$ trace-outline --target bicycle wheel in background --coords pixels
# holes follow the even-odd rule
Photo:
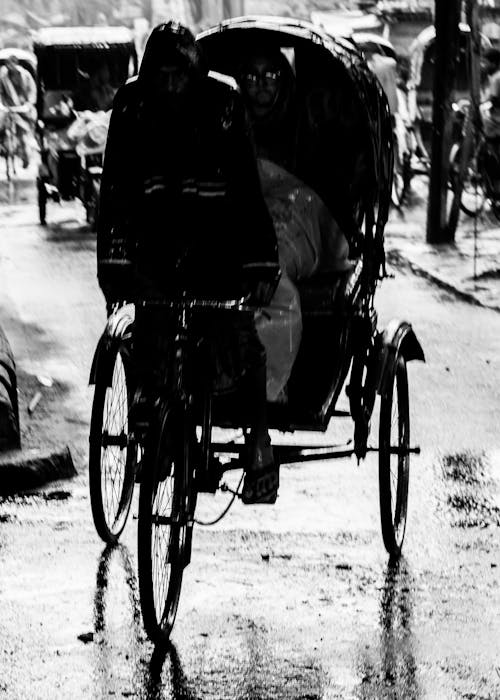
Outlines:
[[[92,411],[89,443],[89,482],[91,506],[95,527],[100,537],[107,543],[116,543],[127,521],[134,489],[137,450],[128,433],[128,415],[131,390],[128,385],[125,354],[117,347],[110,350],[99,370],[96,380]]]
[[[189,472],[189,443],[186,422],[181,413],[167,408],[159,417],[157,426],[150,426],[151,433],[143,457],[143,467],[139,501],[138,540],[138,563],[140,599],[144,625],[148,637],[155,643],[163,643],[167,641],[175,621],[181,589],[184,568],[187,562],[186,549],[192,526],[190,486],[192,482]]]
[[[381,397],[379,432],[379,490],[382,533],[385,547],[390,555],[396,557],[400,555],[406,528],[410,461],[410,424],[407,370],[404,357],[399,356],[386,394]]]
[[[486,199],[485,183],[481,174],[478,159],[477,148],[466,164],[462,176],[460,172],[461,169],[462,149],[460,145],[456,144],[451,148],[450,159],[450,168],[449,177],[450,185],[453,195],[460,198],[459,207],[467,216],[474,217],[480,215],[484,208]]]

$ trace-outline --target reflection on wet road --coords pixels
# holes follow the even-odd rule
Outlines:
[[[416,640],[413,631],[413,597],[414,581],[404,557],[396,562],[389,562],[386,569],[385,578],[380,599],[380,639],[378,647],[378,658],[374,658],[371,654],[360,652],[358,662],[358,671],[360,678],[360,684],[356,697],[365,700],[372,698],[390,697],[414,700],[422,696],[418,683],[415,649]]]
[[[95,281],[95,240],[84,228],[71,224],[67,207],[46,230],[35,225],[36,209],[10,209],[3,229],[0,261],[1,321],[14,346],[20,378],[28,393],[20,397],[27,446],[42,427],[45,439],[70,443],[79,475],[74,481],[48,485],[46,490],[0,501],[0,602],[3,608],[0,653],[0,694],[7,699],[91,700],[114,697],[211,700],[450,699],[500,697],[500,443],[498,425],[500,398],[500,315],[460,303],[399,271],[382,285],[378,298],[381,327],[392,317],[410,318],[426,353],[427,365],[409,365],[413,444],[421,444],[422,454],[412,460],[407,538],[402,561],[388,564],[379,529],[377,457],[372,452],[360,466],[353,460],[282,467],[279,502],[271,508],[235,505],[226,518],[212,528],[195,527],[192,561],[185,575],[178,617],[170,647],[155,650],[143,634],[137,583],[136,502],[120,547],[103,549],[91,521],[87,476],[87,438],[92,392],[86,387],[91,358],[104,322],[104,306]],[[33,418],[27,417],[25,406],[39,374],[53,378]],[[313,438],[341,444],[352,437],[352,425],[348,420]],[[312,437],[298,433],[285,439],[310,442]],[[376,442],[377,419],[374,415],[372,443]]]

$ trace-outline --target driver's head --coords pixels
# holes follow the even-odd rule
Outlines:
[[[153,96],[160,98],[168,96],[174,96],[183,94],[195,82],[207,72],[203,62],[199,48],[191,31],[175,22],[171,22],[161,24],[154,28],[147,41],[139,73],[139,80],[144,88]]]

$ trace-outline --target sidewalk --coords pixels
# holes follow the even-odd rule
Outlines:
[[[476,237],[474,233],[475,220],[461,213],[454,244],[426,244],[426,228],[427,180],[423,180],[416,183],[409,202],[399,213],[396,209],[392,212],[385,231],[387,260],[389,265],[408,266],[415,273],[424,276],[438,285],[455,293],[468,301],[500,312],[500,224],[493,215],[486,211],[476,222]]]

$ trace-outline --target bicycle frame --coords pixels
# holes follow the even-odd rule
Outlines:
[[[152,300],[136,302],[136,307],[151,308],[172,312],[173,325],[169,335],[172,344],[168,351],[172,361],[166,363],[163,369],[158,390],[158,397],[162,405],[170,404],[181,410],[183,414],[189,416],[188,420],[194,432],[196,424],[193,408],[197,398],[202,406],[201,437],[201,463],[198,467],[197,474],[198,483],[209,490],[215,490],[225,469],[217,470],[217,474],[211,473],[211,452],[212,400],[211,390],[209,385],[194,387],[189,374],[189,357],[192,350],[192,332],[191,328],[193,317],[198,313],[214,312],[219,313],[255,313],[257,307],[249,306],[245,298],[223,301],[192,299],[187,298],[178,301]],[[228,469],[234,468],[230,465]]]

